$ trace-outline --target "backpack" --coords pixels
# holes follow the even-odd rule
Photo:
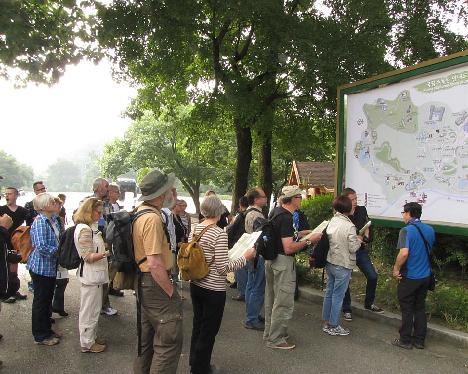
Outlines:
[[[322,236],[320,240],[316,243],[312,250],[312,252],[309,258],[309,264],[311,268],[325,268],[327,261],[327,256],[329,251],[330,245],[328,236],[326,232],[328,225],[322,232]]]
[[[195,281],[204,278],[209,272],[209,266],[206,261],[203,249],[199,244],[199,241],[205,232],[214,225],[208,225],[197,236],[194,232],[191,242],[181,244],[177,258],[177,264],[179,268],[182,279],[186,281],[190,280]]]
[[[278,254],[278,245],[279,239],[274,224],[274,220],[281,215],[285,214],[285,211],[275,215],[269,219],[267,219],[260,217],[256,218],[253,224],[254,231],[263,231],[259,238],[256,244],[256,248],[257,254],[262,256],[266,260],[273,260],[277,258]]]
[[[106,229],[105,241],[112,248],[113,260],[115,266],[118,272],[129,274],[135,273],[138,269],[135,259],[132,234],[133,230],[133,224],[137,218],[147,213],[154,212],[152,209],[144,209],[137,212],[130,212],[123,210],[109,214],[109,222]],[[163,224],[166,234],[169,240],[166,226]]]
[[[62,267],[66,269],[70,270],[78,268],[83,261],[79,254],[75,244],[74,236],[75,232],[76,226],[71,226],[64,231],[60,237],[58,251],[57,249],[58,264]],[[82,275],[82,266],[79,274]]]
[[[32,251],[32,245],[30,233],[30,226],[20,226],[14,230],[11,236],[11,243],[15,251],[21,255],[21,263],[26,263],[30,254]]]
[[[245,218],[249,212],[254,210],[259,212],[258,209],[250,208],[243,212],[239,212],[232,224],[226,227],[226,231],[228,236],[228,247],[230,250],[246,231],[245,230]]]

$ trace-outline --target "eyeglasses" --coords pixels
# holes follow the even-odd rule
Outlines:
[[[46,187],[42,187],[42,188],[35,189],[36,192],[42,191],[46,191]]]

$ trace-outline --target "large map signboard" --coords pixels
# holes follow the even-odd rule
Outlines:
[[[385,221],[401,221],[402,206],[407,202],[414,201],[423,204],[423,219],[440,227],[453,228],[457,233],[468,234],[468,56],[462,53],[457,60],[447,58],[442,61],[426,64],[420,68],[416,67],[405,71],[406,76],[399,76],[398,72],[387,76],[384,84],[377,79],[374,87],[368,80],[364,86],[358,83],[342,91],[342,102],[341,151],[339,160],[341,172],[339,176],[346,186],[350,186],[358,192],[359,203],[366,206],[370,216]]]

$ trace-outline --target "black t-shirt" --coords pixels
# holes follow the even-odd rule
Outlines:
[[[276,207],[271,213],[270,219],[273,220],[273,226],[275,230],[277,241],[278,254],[285,254],[282,243],[282,238],[292,237],[293,239],[295,232],[293,225],[293,216],[291,212],[282,207]]]
[[[18,206],[15,212],[11,211],[9,207],[5,205],[6,206],[0,206],[0,215],[6,214],[10,216],[12,219],[13,223],[10,229],[8,230],[10,235],[12,234],[15,229],[23,224],[25,220],[27,215],[27,211],[24,207]]]

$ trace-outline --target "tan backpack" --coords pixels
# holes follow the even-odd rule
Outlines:
[[[177,264],[179,268],[182,279],[186,281],[192,280],[193,281],[199,280],[205,277],[209,272],[209,266],[206,262],[203,249],[199,244],[199,241],[205,232],[214,225],[208,225],[197,235],[193,234],[193,237],[191,241],[187,243],[183,243],[180,247],[177,258]]]
[[[20,226],[16,229],[15,229],[11,236],[11,242],[14,250],[21,255],[21,263],[26,263],[30,254],[32,251],[32,245],[30,233],[30,226]]]

